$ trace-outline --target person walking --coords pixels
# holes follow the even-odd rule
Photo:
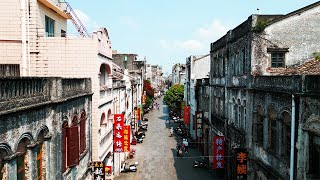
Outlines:
[[[183,139],[183,143],[185,151],[185,153],[188,153],[188,143],[187,139]]]

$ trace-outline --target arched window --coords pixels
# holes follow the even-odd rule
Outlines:
[[[105,75],[106,75],[105,65],[101,65],[100,68],[100,86],[102,86],[106,84],[106,79]]]
[[[86,113],[84,112],[82,112],[80,118],[80,154],[81,154],[85,151],[86,147]]]
[[[68,167],[74,166],[78,165],[79,161],[79,133],[78,124],[78,120],[77,116],[74,116],[72,120],[71,126],[68,129],[67,138],[68,150],[67,148],[68,153],[67,160]]]
[[[21,139],[18,145],[17,152],[21,154],[17,157],[17,178],[18,180],[22,180],[26,179],[26,162],[28,162],[27,155],[26,157],[27,150],[27,146],[30,142],[31,141],[27,138],[22,138],[24,139]]]
[[[285,158],[289,160],[290,156],[291,140],[291,115],[287,112],[283,112],[281,116],[282,122],[282,144],[283,154]]]
[[[65,172],[67,168],[67,133],[68,125],[67,121],[65,121],[62,126],[62,172]]]
[[[275,151],[276,151],[277,147],[277,129],[276,112],[275,110],[272,106],[268,111],[268,119],[269,125],[268,129],[269,137],[268,142],[270,150]]]
[[[263,125],[264,115],[263,108],[260,106],[257,107],[256,123],[256,127],[257,143],[262,146],[263,146]]]
[[[46,134],[46,130],[44,129],[42,130],[41,130],[39,134],[37,139],[38,143],[38,144],[35,149],[36,151],[36,175],[37,175],[36,179],[39,180],[46,179],[44,178],[43,177],[43,172],[47,171],[45,170],[47,169],[43,169],[43,157],[45,157],[45,155],[43,153],[43,146],[44,138]]]

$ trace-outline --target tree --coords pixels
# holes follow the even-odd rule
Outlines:
[[[145,108],[149,107],[152,103],[152,100],[154,96],[154,88],[152,88],[151,83],[149,80],[144,80],[143,91],[143,92],[146,91],[146,101],[144,106]]]
[[[184,86],[180,84],[175,84],[167,91],[164,97],[164,100],[165,102],[171,110],[178,110],[179,106],[181,101],[183,101],[184,95]]]

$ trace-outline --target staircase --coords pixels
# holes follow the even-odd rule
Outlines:
[[[68,15],[69,16],[71,21],[75,27],[82,37],[91,37],[87,30],[84,26],[81,21],[76,14],[72,8],[69,4],[69,3],[65,1],[60,3],[65,3],[66,5],[66,10],[65,10]]]

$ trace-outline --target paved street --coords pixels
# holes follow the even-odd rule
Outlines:
[[[148,130],[145,138],[142,144],[133,145],[132,147],[137,150],[135,158],[128,160],[128,162],[138,161],[139,163],[137,172],[121,173],[120,177],[115,178],[117,179],[126,180],[142,180],[146,179],[159,180],[173,180],[212,179],[217,179],[209,169],[193,168],[192,164],[195,159],[200,159],[201,153],[196,149],[189,149],[189,153],[183,155],[185,157],[176,157],[176,152],[175,148],[178,142],[181,143],[181,140],[179,136],[170,137],[169,127],[177,125],[173,122],[169,123],[165,122],[168,117],[168,111],[167,106],[163,105],[162,98],[156,101],[161,105],[159,110],[156,109],[145,115],[149,120]]]

